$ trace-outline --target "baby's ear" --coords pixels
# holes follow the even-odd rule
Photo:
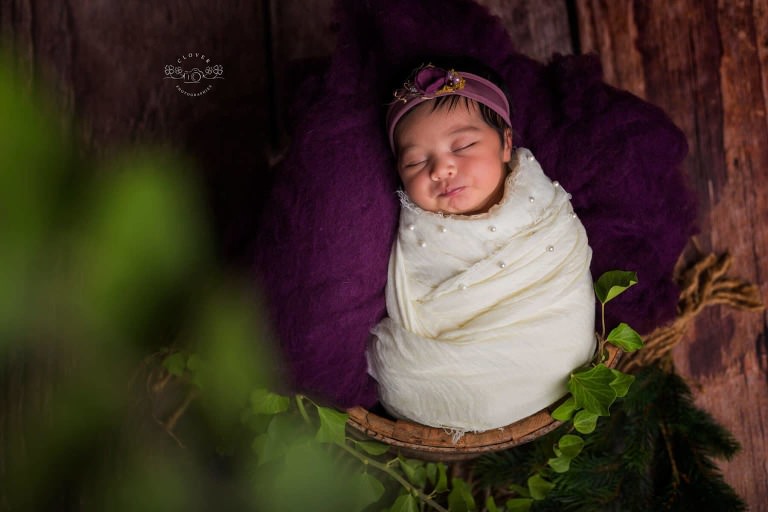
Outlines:
[[[513,139],[512,130],[509,128],[505,128],[503,138],[503,161],[508,163],[511,159],[512,155],[512,145]]]

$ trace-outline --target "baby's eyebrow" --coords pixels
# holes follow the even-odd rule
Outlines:
[[[463,125],[449,131],[445,133],[448,135],[454,135],[459,133],[468,132],[477,132],[482,130],[474,125]]]
[[[417,148],[417,145],[413,144],[409,144],[409,145],[402,146],[398,148],[398,155],[401,156],[403,155],[408,151],[412,149]]]

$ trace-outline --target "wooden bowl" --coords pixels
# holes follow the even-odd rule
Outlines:
[[[405,456],[426,460],[447,462],[472,459],[483,454],[503,450],[532,441],[550,432],[559,426],[561,422],[551,417],[551,413],[563,399],[538,412],[504,427],[477,433],[466,432],[458,441],[454,443],[452,434],[446,429],[431,427],[401,419],[390,419],[376,414],[361,407],[349,408],[348,430],[352,436],[361,439],[368,438],[390,445],[391,449]],[[611,345],[607,345],[608,357],[604,364],[610,367],[616,367],[620,356],[620,351]]]

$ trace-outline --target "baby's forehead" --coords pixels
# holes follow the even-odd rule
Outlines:
[[[467,112],[473,114],[475,113],[479,115],[480,111],[479,104],[476,100],[464,96],[456,95],[451,95],[447,96],[439,97],[433,100],[426,102],[418,106],[413,110],[417,110],[422,107],[427,106],[430,111],[434,113],[440,112],[446,114],[453,112],[458,112],[463,115]]]
[[[395,129],[394,135],[396,145],[398,145],[403,135],[422,124],[434,121],[442,124],[454,122],[482,122],[482,117],[477,101],[461,96],[442,97],[440,101],[433,100],[420,104],[401,118]]]

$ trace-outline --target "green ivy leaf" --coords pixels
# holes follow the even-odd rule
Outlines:
[[[291,415],[275,415],[271,419],[267,428],[267,433],[271,439],[280,443],[287,444],[294,443],[297,439],[304,440],[308,438],[304,426],[299,419]]]
[[[412,483],[416,486],[420,488],[424,488],[426,486],[427,480],[426,474],[426,470],[424,466],[421,466],[417,468],[413,478]]]
[[[271,417],[266,433],[257,436],[252,443],[252,448],[257,456],[258,464],[261,465],[274,460],[278,460],[283,458],[291,446],[299,444],[306,443],[308,439],[302,425],[296,421],[296,419],[289,415],[277,415]]]
[[[413,495],[409,494],[405,494],[398,497],[389,510],[391,512],[418,512],[417,499]]]
[[[162,364],[170,374],[177,377],[181,377],[185,371],[186,365],[186,355],[181,352],[175,352],[164,359]]]
[[[527,482],[530,494],[531,497],[536,500],[543,500],[552,488],[554,488],[554,483],[547,481],[540,474],[536,474],[529,478]]]
[[[596,427],[598,416],[597,414],[584,410],[577,412],[574,418],[574,427],[580,434],[588,434],[593,432]]]
[[[198,354],[194,354],[194,353],[189,355],[186,363],[187,367],[190,371],[196,371],[201,368],[203,363],[201,358]]]
[[[261,388],[253,391],[250,397],[251,410],[256,414],[274,415],[288,410],[290,403],[289,398],[269,391]]]
[[[407,459],[401,456],[398,456],[401,468],[409,481],[417,487],[423,487],[426,483],[426,470],[424,466],[424,462],[414,459]]]
[[[615,379],[610,369],[603,364],[600,364],[590,369],[574,373],[569,380],[568,387],[575,399],[577,405],[588,411],[596,414],[600,416],[609,416],[609,406],[615,401],[616,393],[609,384]]]
[[[499,510],[492,495],[489,495],[486,499],[485,503],[485,507],[488,512],[499,512]]]
[[[561,421],[568,421],[573,415],[578,408],[574,397],[570,396],[559,406],[550,414],[555,419]]]
[[[448,489],[447,467],[445,463],[437,463],[438,475],[437,482],[434,489],[435,493],[441,493],[447,491]]]
[[[626,352],[634,352],[643,346],[643,341],[639,334],[627,324],[622,322],[609,333],[606,340]]]
[[[638,282],[636,272],[614,270],[605,273],[599,277],[594,286],[596,296],[601,303],[605,304]]]
[[[568,471],[570,467],[571,460],[580,453],[584,445],[584,440],[578,436],[570,434],[566,434],[559,439],[558,444],[552,447],[557,457],[548,459],[548,464],[556,473],[564,473]]]
[[[437,481],[437,466],[434,462],[429,462],[426,466],[426,472],[427,478],[430,484],[434,486]]]
[[[514,498],[507,500],[506,505],[507,512],[528,512],[532,505],[534,499],[528,498]]]
[[[289,446],[283,443],[277,442],[265,433],[256,437],[252,443],[252,448],[256,455],[259,466],[275,460],[279,460],[283,458]]]
[[[568,471],[570,467],[571,458],[562,456],[559,456],[555,458],[549,458],[547,463],[555,472],[560,473],[564,473]]]
[[[371,455],[376,456],[381,455],[385,453],[389,450],[389,446],[385,444],[375,441],[355,441],[355,445],[361,449],[365,452]]]
[[[381,481],[369,473],[362,473],[354,476],[356,486],[359,491],[359,503],[357,503],[357,510],[363,510],[369,505],[378,501],[383,495],[385,491],[385,488]]]
[[[468,512],[476,509],[476,505],[470,489],[466,482],[464,480],[457,478],[452,478],[452,489],[448,497],[448,503],[450,512]]]
[[[566,434],[559,439],[558,446],[563,456],[570,458],[577,456],[581,451],[584,445],[584,440],[578,436],[570,434]]]
[[[530,497],[530,493],[527,487],[524,487],[520,485],[516,484],[509,484],[509,489],[515,492],[521,496],[524,497],[528,498]]]
[[[267,447],[269,444],[269,436],[265,433],[256,437],[253,441],[251,447],[255,454],[256,454],[259,465],[263,464],[271,459],[266,455]]]
[[[614,379],[610,384],[616,393],[617,397],[622,397],[626,396],[631,385],[634,382],[635,378],[633,375],[626,374],[618,370],[611,369]]]
[[[197,371],[192,374],[192,384],[201,390],[206,390],[207,386],[206,382],[210,383],[210,376],[205,374],[207,373],[202,371]]]
[[[326,407],[318,406],[317,408],[320,421],[320,426],[315,437],[318,442],[325,443],[333,443],[343,445],[345,441],[345,431],[348,414]]]

